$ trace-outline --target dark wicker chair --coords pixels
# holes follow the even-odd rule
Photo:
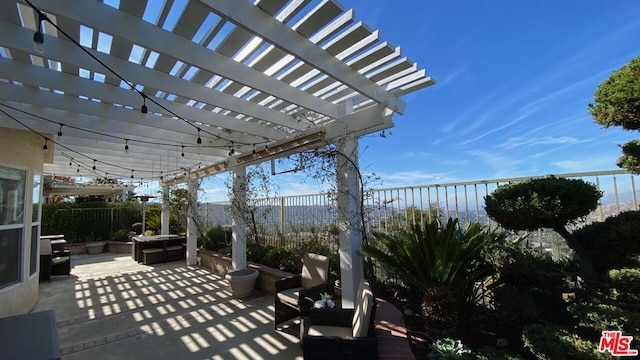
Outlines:
[[[363,281],[358,289],[356,307],[355,309],[340,309],[336,310],[322,309],[311,309],[309,318],[303,321],[302,343],[305,360],[325,359],[378,359],[377,341],[375,337],[375,317],[377,305],[368,283]]]
[[[56,246],[52,246],[52,241],[49,239],[40,239],[40,273],[39,277],[40,281],[50,281],[51,275],[66,275],[70,277],[71,262],[70,257],[70,251],[65,248],[64,242],[58,242]]]
[[[319,299],[321,293],[333,294],[333,285],[328,283],[329,267],[329,260],[326,256],[308,253],[303,256],[303,264],[302,273],[276,281],[275,286],[275,327],[282,323],[300,316],[307,316],[310,310],[313,306],[314,301]]]

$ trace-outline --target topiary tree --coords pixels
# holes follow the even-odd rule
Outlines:
[[[594,102],[588,105],[589,111],[595,121],[605,127],[614,126],[620,126],[626,130],[640,130],[640,56],[633,59],[627,64],[615,72],[599,86],[594,95]],[[640,173],[640,144],[636,139],[622,145],[623,156],[617,160],[617,165],[636,174]]]
[[[588,253],[572,233],[567,230],[567,225],[575,224],[578,220],[595,210],[602,193],[595,186],[579,179],[556,178],[552,177],[533,179],[498,187],[495,191],[485,197],[485,209],[488,215],[506,229],[518,231],[532,231],[542,228],[549,228],[555,231],[564,238],[568,245],[577,255],[581,263],[582,270],[586,273],[591,273],[591,260]]]
[[[594,222],[586,225],[576,230],[572,233],[588,252],[593,260],[593,267],[595,271],[601,275],[606,274],[609,270],[626,266],[635,267],[640,265],[639,257],[640,255],[640,239],[637,237],[640,232],[640,211],[627,211],[608,218],[601,222]]]

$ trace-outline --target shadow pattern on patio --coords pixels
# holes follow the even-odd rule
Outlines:
[[[93,259],[94,263],[75,264],[71,279],[54,278],[50,284],[41,284],[40,297],[36,310],[55,309],[63,359],[148,359],[178,358],[243,359],[302,358],[297,327],[291,326],[281,331],[273,331],[273,300],[271,296],[255,296],[241,301],[232,297],[224,279],[198,267],[188,267],[180,262],[150,266],[136,264],[129,257],[108,255]]]

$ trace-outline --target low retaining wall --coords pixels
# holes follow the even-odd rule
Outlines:
[[[70,250],[70,254],[72,255],[87,254],[88,252],[86,247],[86,243],[66,243],[66,248]]]
[[[132,242],[114,241],[106,241],[106,252],[116,253],[131,254],[132,250]]]
[[[256,263],[248,262],[246,267],[258,270],[260,274],[256,282],[256,288],[268,294],[275,294],[275,281],[293,275],[293,274]],[[233,270],[232,264],[232,260],[230,257],[204,249],[199,249],[198,254],[199,264],[208,269],[221,276],[225,276],[229,272]]]
[[[104,251],[114,253],[131,254],[132,242],[106,241],[106,246]],[[88,252],[86,247],[86,243],[67,243],[66,248],[70,250],[71,255],[87,254]]]

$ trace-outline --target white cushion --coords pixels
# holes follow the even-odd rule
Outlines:
[[[320,336],[329,337],[331,336],[345,338],[351,338],[352,332],[351,328],[336,326],[328,326],[314,325],[309,328],[307,335],[312,336]]]
[[[41,237],[40,242],[40,255],[52,255],[51,240],[47,239],[42,239]]]
[[[366,337],[368,334],[369,326],[371,319],[371,314],[374,303],[374,297],[367,281],[362,281],[359,287],[356,298],[356,306],[354,312],[353,322],[352,323],[353,337]]]
[[[301,276],[301,286],[306,289],[322,284],[327,282],[328,276],[329,261],[328,257],[321,255],[310,253],[306,253],[303,257],[303,266]]]
[[[56,257],[52,259],[52,263],[53,265],[62,263],[70,261],[70,257],[68,256],[64,256],[62,257]]]
[[[299,296],[299,292],[304,289],[301,287],[297,287],[295,288],[287,289],[277,293],[277,297],[281,302],[296,306],[298,306]]]

